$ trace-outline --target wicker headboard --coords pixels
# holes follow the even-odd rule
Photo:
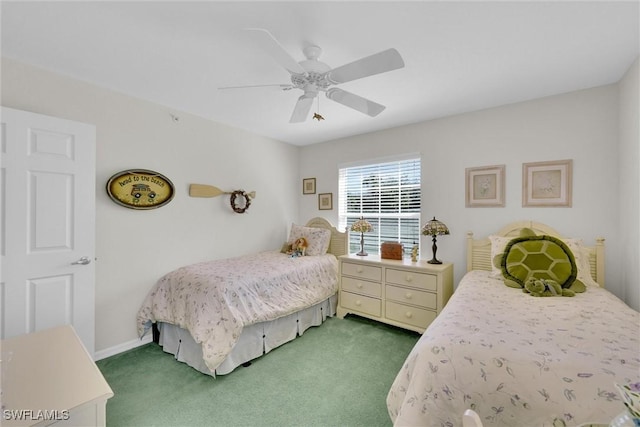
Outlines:
[[[490,271],[492,267],[491,252],[491,244],[488,237],[477,240],[473,238],[473,232],[467,232],[467,271],[474,270],[486,270]],[[589,250],[589,260],[591,271],[591,275],[596,282],[603,288],[605,283],[604,250],[604,238],[596,238],[596,246],[589,246],[585,247]],[[520,229],[525,228],[531,229],[537,234],[542,234],[562,238],[562,236],[554,229],[544,224],[531,221],[519,221],[507,225],[494,234],[502,236],[515,237],[519,235]]]
[[[348,232],[341,232],[325,219],[320,217],[316,217],[309,220],[306,225],[307,227],[311,227],[329,229],[331,232],[331,240],[328,252],[331,253],[337,257],[349,253],[349,239]]]

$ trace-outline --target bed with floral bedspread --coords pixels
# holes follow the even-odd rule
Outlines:
[[[137,321],[139,335],[143,336],[154,322],[165,322],[188,330],[195,341],[202,344],[202,354],[206,365],[213,373],[231,351],[245,326],[277,319],[312,306],[337,293],[337,282],[338,260],[333,254],[327,253],[322,255],[294,257],[278,251],[266,251],[233,258],[203,262],[179,268],[160,278],[148,295],[139,310]]]
[[[167,274],[158,281],[150,292],[139,310],[137,320],[138,333],[142,336],[154,322],[165,322],[188,330],[195,341],[202,344],[202,357],[212,373],[232,350],[245,326],[280,318],[314,305],[337,293],[337,258],[331,253],[315,256],[294,257],[277,251],[267,251],[239,257],[198,263],[180,268]]]
[[[137,317],[137,332],[142,338],[154,325],[154,340],[177,359],[206,374],[214,376],[228,374],[238,367],[301,335],[310,327],[320,325],[326,318],[334,315],[337,297],[338,267],[337,257],[348,252],[348,233],[339,231],[324,218],[318,217],[309,220],[304,226],[293,223],[287,240],[281,251],[266,251],[225,259],[212,260],[182,267],[168,273],[156,282],[141,305]],[[306,250],[293,252],[292,243],[306,240]]]
[[[500,278],[493,277],[489,271],[473,270],[465,275],[444,310],[430,326],[413,349],[394,381],[387,398],[388,411],[396,426],[461,426],[461,416],[466,409],[473,409],[479,414],[484,426],[552,426],[577,425],[588,422],[607,423],[625,409],[615,385],[640,382],[640,314],[603,288],[591,287],[574,297],[533,297],[519,290],[507,287]]]

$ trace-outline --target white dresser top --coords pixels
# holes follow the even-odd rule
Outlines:
[[[45,416],[41,411],[48,411],[54,415],[63,416],[65,411],[71,411],[75,408],[100,399],[105,400],[113,396],[113,392],[71,326],[67,325],[15,337],[0,341],[0,348],[2,357],[1,368],[2,404],[4,408],[1,413],[3,426],[16,426],[35,425],[44,419],[33,419],[39,415]],[[7,411],[14,411],[24,410],[22,420],[7,415]]]
[[[417,269],[430,269],[434,274],[451,268],[452,264],[445,262],[441,264],[431,264],[426,260],[419,260],[413,263],[410,258],[405,257],[401,260],[383,259],[378,255],[374,255],[370,254],[366,256],[359,256],[355,254],[341,255],[339,259],[351,262],[376,263],[381,263],[388,267],[416,268]]]

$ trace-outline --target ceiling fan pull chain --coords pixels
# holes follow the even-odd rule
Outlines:
[[[318,121],[324,120],[324,117],[319,113],[320,109],[319,103],[320,97],[317,97],[317,100],[318,112],[314,113],[313,118],[314,119],[315,119]]]

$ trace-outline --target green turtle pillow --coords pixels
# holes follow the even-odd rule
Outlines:
[[[586,290],[585,285],[577,279],[577,268],[574,256],[568,246],[561,240],[552,236],[542,235],[529,235],[525,232],[523,236],[512,239],[506,246],[503,254],[498,255],[494,261],[498,266],[498,261],[502,271],[504,283],[508,286],[518,288],[523,288],[527,280],[532,277],[556,281],[564,289],[570,289],[575,292],[582,292]]]

